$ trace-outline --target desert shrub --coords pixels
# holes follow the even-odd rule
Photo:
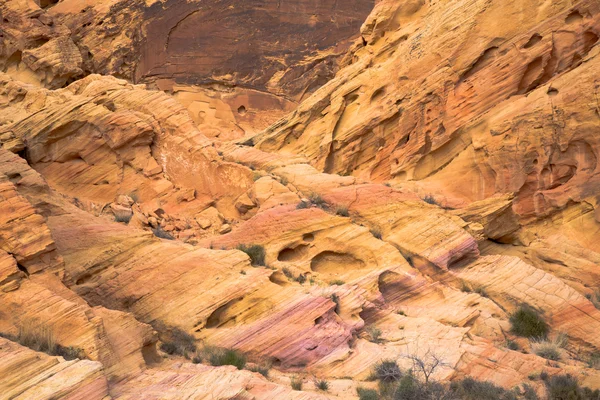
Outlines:
[[[472,288],[471,287],[466,281],[462,280],[461,281],[461,291],[466,293],[470,293],[472,292]]]
[[[265,266],[265,250],[263,246],[254,244],[248,246],[244,244],[239,244],[237,249],[247,254],[250,258],[252,266]]]
[[[546,323],[532,307],[522,305],[510,317],[511,328],[513,333],[520,336],[536,339],[545,339],[548,333],[549,328]]]
[[[379,395],[377,391],[373,389],[368,389],[360,387],[357,388],[357,393],[359,397],[359,400],[377,400],[379,399]]]
[[[345,281],[337,279],[335,280],[333,280],[328,283],[331,285],[333,285],[340,286],[345,284]]]
[[[552,341],[540,341],[532,344],[532,348],[534,353],[539,356],[546,359],[554,361],[559,361],[561,358],[560,348],[558,344]]]
[[[488,295],[484,287],[482,286],[476,286],[474,290],[474,292],[478,294],[483,297],[488,297]]]
[[[301,201],[297,204],[296,209],[304,209],[311,208],[312,204],[309,202],[303,201]]]
[[[438,204],[432,195],[428,195],[423,198],[423,201],[431,205],[438,205]]]
[[[546,385],[548,397],[548,400],[582,400],[584,399],[582,391],[576,378],[568,374],[563,375],[558,375],[551,377],[546,380]]]
[[[524,400],[539,400],[539,398],[534,388],[528,384],[524,384],[523,387],[523,392],[522,396]]]
[[[288,178],[287,178],[283,176],[281,177],[280,178],[280,182],[283,186],[287,186],[289,183],[289,182]]]
[[[327,207],[327,202],[318,194],[313,192],[309,195],[309,199],[311,203],[322,209]]]
[[[336,215],[343,217],[349,217],[349,212],[347,207],[342,206],[338,206],[335,211]]]
[[[380,228],[378,227],[373,227],[372,229],[371,227],[370,233],[376,238],[380,240],[382,240],[382,233]]]
[[[20,328],[17,336],[2,334],[0,336],[16,342],[35,351],[44,352],[53,356],[60,356],[67,360],[73,360],[79,358],[84,358],[84,352],[79,348],[57,344],[53,332],[49,327],[34,323],[24,323]]]
[[[260,179],[261,177],[262,179],[262,174],[260,172],[254,171],[253,174],[253,181],[256,181]]]
[[[289,279],[294,279],[294,276],[292,272],[289,268],[285,267],[282,269],[282,273]]]
[[[519,346],[518,343],[512,340],[508,339],[506,342],[506,347],[511,350],[515,350],[513,351],[519,350]]]
[[[203,363],[202,362],[203,358],[202,357],[200,354],[195,354],[192,358],[192,363],[197,364]]]
[[[66,360],[73,360],[83,358],[82,350],[78,348],[70,346],[63,346],[59,344],[56,344],[54,354],[55,355],[63,357]]]
[[[334,312],[337,314],[339,314],[340,308],[340,300],[338,295],[334,293],[335,294],[332,294],[330,298],[335,304]]]
[[[301,274],[299,274],[295,279],[295,281],[301,284],[305,283],[307,279],[305,275]]]
[[[371,342],[375,343],[379,343],[381,340],[382,331],[378,328],[375,326],[370,326],[367,328],[367,332],[369,336]]]
[[[478,381],[469,377],[451,384],[451,391],[457,395],[460,399],[469,400],[516,400],[517,396],[514,392],[505,390],[504,388],[497,386],[490,382],[482,381]]]
[[[25,323],[19,328],[19,332],[16,341],[20,344],[33,350],[44,352],[54,355],[56,348],[55,338],[53,332],[49,327],[32,323]]]
[[[156,237],[168,240],[173,240],[176,238],[169,233],[165,231],[164,230],[159,224],[157,227],[157,228],[152,230],[152,231]]]
[[[303,383],[301,379],[297,377],[293,376],[291,379],[290,384],[293,390],[297,391],[301,391]]]
[[[119,214],[115,214],[114,217],[115,222],[128,224],[131,220],[133,216],[133,214],[117,213]]]
[[[208,347],[204,349],[206,354],[209,362],[212,366],[218,366],[231,365],[236,367],[240,370],[244,368],[246,364],[246,356],[242,353],[234,349],[228,349],[212,347]]]
[[[328,391],[329,387],[329,382],[325,380],[316,380],[315,383],[315,387],[320,390],[323,391]]]
[[[190,353],[194,353],[197,348],[195,343],[196,339],[191,335],[179,328],[169,328],[167,332],[162,335],[164,338],[159,349],[168,354],[186,356]]]
[[[600,352],[594,352],[590,354],[590,358],[588,362],[588,367],[591,368],[600,369]]]
[[[266,378],[268,377],[270,369],[271,369],[271,363],[264,362],[262,363],[256,364],[247,369],[251,371],[259,373]]]
[[[600,290],[596,290],[591,294],[586,295],[586,299],[587,297],[597,309],[600,309]]]
[[[373,370],[373,377],[379,381],[388,383],[393,382],[399,381],[403,375],[396,361],[392,360],[383,360],[376,364]]]

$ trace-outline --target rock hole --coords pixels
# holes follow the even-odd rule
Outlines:
[[[589,53],[589,52],[593,46],[597,43],[600,38],[599,37],[595,32],[590,31],[586,31],[584,34],[584,50],[585,54]]]
[[[244,298],[240,298],[228,302],[225,304],[219,307],[214,311],[209,316],[206,321],[205,328],[215,328],[223,325],[232,320],[235,323],[235,316],[233,319],[229,318],[225,318],[228,310],[234,305]]]
[[[523,47],[523,48],[528,49],[534,46],[539,43],[542,39],[542,36],[536,33],[536,34],[533,35],[529,40]]]
[[[557,89],[550,87],[548,90],[547,94],[551,97],[558,95],[559,91]],[[536,159],[535,161],[537,161]]]
[[[307,255],[308,245],[300,245],[293,248],[285,248],[279,252],[278,257],[278,261],[288,262],[295,261],[301,259]]]
[[[347,104],[350,104],[354,102],[359,98],[358,94],[354,93],[353,93],[349,95],[348,95],[346,99]]]
[[[518,90],[518,94],[524,94],[529,92],[534,89],[540,84],[543,77],[544,70],[543,61],[543,57],[540,56],[535,59],[529,63],[519,85]]]
[[[581,22],[583,19],[583,15],[577,10],[576,10],[572,12],[566,17],[565,21],[567,24],[571,24]]]
[[[60,1],[58,0],[40,0],[40,8],[45,9],[46,9],[58,3]]]
[[[159,363],[163,360],[162,359],[158,354],[156,350],[156,343],[150,343],[144,345],[141,350],[144,361],[148,366]]]
[[[313,242],[314,240],[314,234],[310,233],[308,233],[303,235],[302,240],[306,242]]]
[[[237,109],[238,114],[243,116],[244,115],[247,113],[247,110],[245,106],[244,105],[240,105],[242,106],[238,107],[238,111]]]
[[[317,325],[321,324],[324,320],[325,319],[321,316],[320,315],[317,319],[316,317],[314,324],[315,322],[315,325]]]
[[[17,262],[17,266],[19,270],[25,273],[28,278],[30,275],[27,269],[22,264],[18,263]]]
[[[498,47],[494,46],[487,49],[482,53],[462,75],[459,80],[459,83],[465,81],[479,71],[483,69],[487,66],[492,63],[495,58],[498,51]]]
[[[311,270],[316,272],[325,273],[335,273],[337,274],[344,273],[350,270],[364,268],[365,264],[363,261],[356,258],[350,254],[334,252],[332,251],[324,251],[315,256],[311,261]]]
[[[373,92],[372,96],[370,101],[373,102],[380,98],[385,92],[385,87],[381,87]]]

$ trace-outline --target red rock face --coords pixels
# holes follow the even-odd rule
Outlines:
[[[136,79],[145,81],[166,78],[172,79],[178,83],[195,84],[204,84],[212,82],[249,87],[261,90],[272,90],[292,98],[297,98],[330,79],[334,71],[335,62],[319,52],[334,54],[350,39],[356,37],[360,26],[373,7],[375,0],[354,0],[348,1],[326,0],[322,1],[298,0],[289,1],[271,0],[244,2],[229,0],[196,2],[168,1],[164,3],[156,3],[146,11],[144,18],[150,21],[146,29],[146,35],[140,46],[140,62],[136,70]],[[283,74],[275,88],[268,83],[276,74]],[[307,73],[311,76],[307,80],[303,75]]]

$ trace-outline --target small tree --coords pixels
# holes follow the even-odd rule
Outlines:
[[[431,377],[439,367],[450,366],[443,360],[444,359],[429,348],[423,355],[418,355],[418,347],[416,351],[412,353],[403,355],[403,357],[409,359],[413,364],[412,370],[415,374],[419,374],[423,375],[424,382],[425,386],[428,386]]]

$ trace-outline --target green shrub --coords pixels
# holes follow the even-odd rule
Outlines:
[[[299,274],[295,279],[295,281],[301,284],[305,283],[307,279],[305,275],[301,274]]]
[[[547,336],[549,328],[545,321],[542,319],[534,309],[528,306],[520,306],[510,317],[510,321],[512,328],[512,332],[517,335],[535,339],[545,339]]]
[[[303,383],[301,379],[297,377],[293,376],[291,379],[290,383],[293,390],[297,391],[301,391],[302,389]]]
[[[469,377],[451,384],[451,391],[458,395],[460,399],[469,400],[516,400],[517,398],[514,392],[505,390],[504,388],[497,386],[490,382],[482,381],[478,381]]]
[[[600,352],[593,352],[590,356],[590,358],[588,362],[588,366],[589,368],[600,369]]]
[[[438,205],[437,201],[435,199],[432,195],[428,195],[423,198],[423,201],[431,205]]]
[[[392,360],[384,360],[377,363],[374,368],[373,373],[373,377],[379,381],[388,383],[393,382],[399,381],[403,375],[396,361]]]
[[[372,389],[368,389],[360,387],[357,388],[357,393],[359,397],[359,400],[377,400],[379,399],[379,395],[376,390]]]
[[[539,398],[534,388],[527,384],[524,384],[523,387],[523,395],[522,395],[524,400],[539,400]]]
[[[349,217],[349,212],[347,207],[342,206],[338,206],[336,209],[336,215],[343,217]]]
[[[67,360],[72,360],[86,357],[82,349],[70,346],[63,346],[56,343],[53,331],[47,326],[35,323],[24,323],[20,328],[17,336],[2,334],[0,336],[16,342],[35,351],[44,352],[53,356],[60,356]]]
[[[322,391],[328,391],[329,387],[329,385],[328,381],[324,380],[316,380],[315,383],[316,388]]]
[[[197,364],[203,363],[202,362],[203,358],[198,354],[197,354],[192,357],[192,363]]]
[[[209,363],[213,366],[220,366],[231,365],[236,367],[240,370],[246,366],[246,356],[242,353],[234,349],[229,349],[223,348],[206,346],[203,351]]]
[[[371,342],[375,343],[379,343],[381,340],[382,331],[378,328],[375,326],[370,326],[367,328],[367,332],[369,336]]]
[[[584,399],[582,391],[576,378],[567,374],[565,375],[556,375],[546,380],[546,385],[548,397],[548,400],[582,400]]]
[[[265,266],[265,251],[264,247],[260,245],[256,245],[256,244],[248,246],[244,244],[237,245],[237,249],[245,253],[249,256],[251,261],[251,265],[256,267],[259,266]]]
[[[60,356],[64,358],[66,360],[73,360],[83,358],[82,354],[82,350],[78,348],[70,346],[66,347],[59,344],[56,344],[54,352],[54,355]]]
[[[345,284],[346,283],[342,280],[336,279],[337,280],[333,280],[328,283],[331,285],[335,285],[340,286]]]

